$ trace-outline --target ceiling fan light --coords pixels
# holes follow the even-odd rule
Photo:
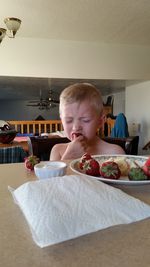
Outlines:
[[[7,27],[10,32],[11,35],[8,37],[13,38],[14,38],[16,33],[20,27],[21,23],[21,20],[17,18],[11,17],[7,17],[9,18],[5,18],[4,21]]]

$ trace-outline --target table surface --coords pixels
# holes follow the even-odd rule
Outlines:
[[[40,248],[34,243],[27,223],[19,207],[15,204],[9,191],[8,190],[8,186],[16,188],[25,182],[36,179],[34,173],[26,170],[23,163],[17,163],[13,164],[0,164],[0,266],[10,267],[42,267],[84,267],[92,267],[106,267],[110,266],[113,267],[128,266],[137,267],[139,266],[150,267],[150,219],[145,220],[131,224],[114,226],[106,229],[55,245],[44,248]],[[127,193],[140,199],[146,203],[150,204],[150,185],[142,186],[127,186],[123,185],[119,187]],[[72,173],[71,172],[68,166],[68,174]]]

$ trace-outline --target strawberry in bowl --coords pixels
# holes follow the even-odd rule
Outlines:
[[[32,171],[33,169],[34,171],[34,166],[38,163],[40,162],[39,158],[34,155],[32,155],[27,157],[26,156],[24,163],[25,164],[25,168]]]

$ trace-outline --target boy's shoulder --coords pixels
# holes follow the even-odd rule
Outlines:
[[[121,146],[115,144],[109,143],[101,139],[99,143],[99,149],[101,153],[99,154],[125,154],[125,152]]]
[[[67,147],[68,143],[58,143],[54,145],[51,150],[50,155],[50,159],[52,160],[56,160],[56,158],[60,160],[65,151]]]

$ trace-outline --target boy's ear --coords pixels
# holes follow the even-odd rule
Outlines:
[[[106,119],[106,115],[103,113],[101,115],[100,113],[99,119],[99,123],[101,127],[104,123]]]
[[[98,133],[99,137],[103,137],[104,135],[104,124],[106,120],[106,115],[103,113],[99,115],[99,122]]]

